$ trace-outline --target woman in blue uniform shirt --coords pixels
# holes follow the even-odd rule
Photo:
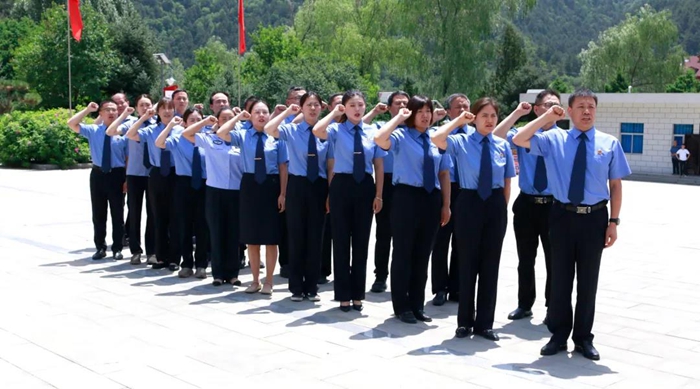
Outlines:
[[[282,219],[279,214],[285,210],[285,203],[287,180],[287,147],[284,141],[275,139],[264,132],[264,126],[269,122],[270,116],[267,104],[261,100],[251,103],[251,113],[244,111],[218,128],[217,135],[234,146],[240,148],[243,161],[244,172],[241,183],[240,214],[241,243],[247,244],[250,258],[253,282],[245,292],[250,293],[260,292],[267,295],[273,294],[273,277],[278,252],[277,247],[281,242]],[[259,283],[260,261],[260,245],[265,245],[266,263],[266,274],[264,286]],[[246,130],[232,131],[236,123],[242,119],[251,121],[252,127]]]
[[[208,262],[207,254],[208,250],[209,236],[205,218],[205,194],[206,168],[204,151],[183,137],[181,133],[184,129],[173,130],[182,123],[187,127],[202,120],[201,111],[189,107],[185,112],[182,119],[176,117],[171,122],[161,133],[156,140],[156,146],[171,152],[175,160],[176,178],[174,197],[174,206],[179,211],[175,213],[182,258],[182,268],[178,274],[179,278],[187,278],[193,275],[198,278],[205,279]],[[193,235],[197,240],[196,251],[193,257]]]
[[[441,152],[430,140],[433,107],[431,100],[423,96],[412,96],[409,101],[406,108],[402,108],[394,118],[382,126],[374,139],[377,145],[393,154],[394,170],[392,178],[394,187],[393,207],[391,211],[391,234],[393,238],[393,252],[391,266],[391,293],[394,312],[397,318],[406,323],[429,322],[433,320],[423,311],[430,253],[439,227],[446,224],[450,217],[450,182],[449,171],[451,164],[449,156]],[[405,122],[405,126],[399,126]]]
[[[167,268],[171,271],[179,271],[179,251],[178,233],[175,223],[175,208],[173,202],[173,195],[175,184],[175,174],[174,161],[171,151],[162,150],[155,145],[156,139],[175,115],[173,100],[163,98],[157,104],[157,110],[150,109],[136,121],[132,125],[126,133],[126,137],[132,140],[144,143],[148,151],[149,162],[153,168],[149,171],[149,184],[150,200],[154,205],[156,244],[156,252],[157,262],[152,264],[152,269],[160,269]],[[156,122],[152,125],[142,128],[143,123],[152,118],[157,115]]]
[[[362,122],[367,107],[364,96],[360,91],[348,91],[343,95],[342,102],[314,126],[313,134],[320,139],[331,141],[335,157],[334,171],[329,190],[330,211],[332,224],[334,272],[334,288],[335,300],[340,302],[340,309],[345,312],[349,312],[351,308],[361,312],[363,308],[362,301],[365,297],[366,269],[369,240],[373,214],[378,212],[382,209],[383,169],[383,157],[387,154],[373,142],[376,127]],[[373,169],[376,173],[376,184],[372,178]],[[331,124],[337,118],[338,122]]]
[[[148,265],[157,262],[155,255],[155,223],[152,204],[149,198],[148,183],[150,164],[146,151],[145,144],[128,139],[128,153],[126,172],[127,196],[127,204],[130,212],[127,221],[129,240],[129,245],[132,256],[130,263],[134,265],[141,264],[141,257],[143,253],[141,246],[141,219],[144,196],[146,200],[146,227],[144,239],[145,243],[145,251]],[[134,112],[134,108],[126,108],[117,120],[108,127],[107,134],[111,136],[124,135],[136,119],[126,120]],[[142,94],[135,100],[138,117],[145,115],[148,110],[152,108],[152,98],[148,95]],[[142,124],[142,128],[154,124],[156,119],[150,118]]]
[[[507,205],[510,194],[510,178],[515,176],[514,164],[510,146],[507,141],[492,135],[498,121],[498,104],[491,98],[478,99],[471,107],[471,112],[465,112],[441,127],[432,136],[432,140],[441,150],[445,150],[456,159],[461,190],[457,200],[455,219],[455,233],[457,238],[460,268],[459,289],[458,326],[455,334],[459,339],[472,333],[494,341],[500,339],[492,330],[496,302],[498,274],[502,245],[507,225]],[[477,131],[466,134],[449,135],[451,131],[473,121]],[[479,280],[476,296],[476,319],[474,306],[477,275]]]
[[[94,236],[94,242],[97,250],[92,259],[97,260],[105,258],[107,248],[105,240],[106,234],[107,210],[109,206],[112,222],[112,250],[114,259],[122,259],[122,238],[124,234],[124,217],[123,213],[124,203],[122,190],[125,178],[126,139],[120,136],[112,137],[106,134],[107,127],[113,123],[117,117],[117,108],[115,103],[111,101],[105,101],[98,105],[93,102],[70,118],[67,124],[75,132],[86,138],[89,144],[93,165],[90,176],[90,190]],[[86,116],[97,111],[102,121],[101,125],[80,123]]]
[[[329,142],[318,139],[312,132],[313,126],[317,123],[322,107],[322,100],[316,92],[307,92],[300,99],[301,107],[295,104],[290,105],[287,109],[268,123],[264,131],[275,138],[283,140],[287,144],[289,156],[289,177],[286,208],[289,238],[291,266],[289,281],[289,289],[292,294],[291,301],[302,301],[305,296],[311,301],[319,301],[317,284],[321,268],[321,258],[323,223],[328,192],[327,171],[327,161]],[[303,113],[304,121],[298,124],[292,123],[281,125],[287,118],[295,118],[299,112]]]
[[[242,282],[238,280],[240,265],[238,245],[239,239],[239,208],[240,186],[242,174],[242,163],[239,149],[228,144],[213,133],[203,132],[202,128],[216,125],[218,121],[215,117],[211,116],[188,126],[181,136],[203,151],[206,158],[206,193],[205,212],[211,244],[211,268],[214,286],[220,286],[224,283],[228,283],[234,286],[240,286]],[[228,106],[219,111],[218,116],[223,119],[233,117],[233,112]]]

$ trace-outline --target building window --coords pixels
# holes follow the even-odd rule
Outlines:
[[[621,139],[620,139],[623,150],[626,153],[639,154],[643,154],[643,143],[644,123],[622,123],[621,126]]]
[[[693,134],[693,124],[674,124],[673,133],[673,138],[677,143],[679,147],[684,143],[685,135],[688,134]]]

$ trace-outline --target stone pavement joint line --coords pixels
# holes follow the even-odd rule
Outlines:
[[[700,195],[700,187],[625,181],[619,241],[604,252],[597,301],[595,343],[603,358],[594,363],[571,351],[551,357],[539,357],[539,350],[550,336],[542,322],[545,312],[543,297],[545,270],[541,252],[536,266],[538,295],[533,318],[512,322],[505,317],[517,304],[517,258],[511,220],[505,240],[501,264],[495,328],[502,341],[495,343],[480,338],[454,339],[457,304],[431,305],[430,278],[426,290],[426,311],[435,321],[408,326],[393,318],[390,293],[368,293],[364,312],[342,313],[333,300],[333,283],[320,286],[321,303],[291,303],[285,280],[276,276],[273,297],[242,293],[252,279],[249,267],[241,272],[242,288],[212,287],[211,280],[181,279],[168,272],[111,260],[92,261],[93,245],[87,170],[33,172],[0,168],[0,257],[4,263],[0,272],[0,388],[212,388],[224,385],[255,385],[315,388],[414,387],[449,388],[557,387],[576,388],[700,387],[700,305],[696,297],[700,284],[700,243],[696,228],[700,211],[691,205]],[[373,281],[374,231],[369,252],[367,291]]]

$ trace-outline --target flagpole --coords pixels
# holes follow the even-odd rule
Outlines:
[[[238,21],[239,25],[238,42],[238,50],[237,48],[238,54],[238,107],[242,106],[241,105],[241,74],[242,54],[240,53],[241,41],[241,33],[240,24],[241,22],[240,17],[241,17],[240,13],[241,9],[240,2],[244,0],[238,0],[239,2],[239,10]]]
[[[71,62],[71,28],[69,2],[70,0],[66,0],[67,12],[67,24],[68,30],[67,28],[68,46],[68,88],[69,108],[69,112],[71,116],[73,114],[72,109],[72,85]]]

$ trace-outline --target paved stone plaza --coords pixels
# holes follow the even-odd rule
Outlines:
[[[242,293],[251,279],[249,268],[242,271],[243,288],[210,287],[211,280],[179,279],[172,273],[110,260],[94,262],[87,170],[38,172],[0,169],[0,257],[3,265],[0,274],[0,388],[173,388],[256,387],[267,388],[467,388],[471,387],[662,388],[700,388],[700,212],[697,205],[700,187],[626,181],[618,244],[604,253],[594,330],[602,361],[592,362],[572,352],[541,358],[538,351],[548,340],[548,331],[541,323],[545,313],[543,298],[537,299],[532,320],[510,322],[505,317],[517,304],[517,258],[511,224],[506,237],[500,272],[495,328],[502,340],[496,343],[479,338],[455,339],[456,303],[437,308],[428,303],[425,311],[436,320],[426,324],[406,325],[391,316],[390,294],[368,294],[364,312],[341,313],[332,299],[332,284],[322,286],[320,304],[290,302],[285,280],[277,277],[273,298]],[[538,297],[543,295],[544,263],[538,260]],[[371,249],[367,285],[373,283]]]

